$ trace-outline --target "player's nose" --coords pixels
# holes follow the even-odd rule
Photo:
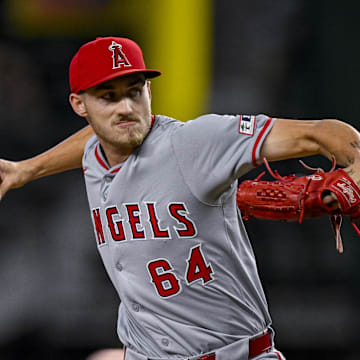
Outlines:
[[[121,99],[120,99],[118,103],[117,102],[117,107],[116,109],[118,114],[121,115],[126,115],[131,113],[132,112],[132,108],[131,99],[125,97]]]

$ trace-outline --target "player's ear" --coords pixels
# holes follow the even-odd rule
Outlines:
[[[150,100],[151,100],[152,96],[151,93],[151,81],[147,80],[146,83],[147,87]]]
[[[69,97],[69,101],[75,113],[82,117],[86,117],[88,114],[82,97],[81,96],[81,95],[75,93],[71,93]]]

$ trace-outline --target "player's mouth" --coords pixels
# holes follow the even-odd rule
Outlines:
[[[133,125],[137,122],[133,121],[122,121],[117,123],[116,122],[116,126],[120,127],[124,127],[128,126]]]
[[[126,120],[117,121],[115,124],[116,127],[127,127],[133,125],[134,125],[138,122],[135,120],[130,120],[126,119]]]

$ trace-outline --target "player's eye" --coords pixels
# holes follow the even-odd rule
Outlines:
[[[138,87],[133,87],[135,88],[131,88],[128,93],[128,96],[134,99],[138,98],[141,94],[142,92],[142,88]]]
[[[111,91],[107,91],[109,92],[105,92],[100,95],[101,98],[107,101],[115,101],[116,99],[116,93]]]

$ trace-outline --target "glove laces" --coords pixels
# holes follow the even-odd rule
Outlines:
[[[332,214],[329,215],[332,226],[335,236],[336,248],[339,253],[343,253],[343,244],[340,231],[341,226],[342,222],[342,214]],[[287,176],[281,176],[277,170],[273,171],[270,166],[266,158],[264,156],[263,161],[267,169],[271,176],[278,180],[286,182],[289,182],[295,179],[296,177],[295,173]],[[305,209],[304,205],[306,196],[310,195],[307,191],[313,178],[309,177],[304,189],[304,195],[305,196],[301,197],[300,204],[301,211],[299,217],[299,223],[302,223],[304,216]],[[316,174],[326,173],[321,167],[315,168],[311,167],[301,160],[299,160],[300,164],[306,169]],[[332,155],[332,165],[329,171],[330,172],[334,171],[336,167],[336,159],[334,155]],[[356,224],[354,218],[350,221],[352,225],[360,237],[360,230]],[[265,174],[265,170],[254,180],[257,181]]]

